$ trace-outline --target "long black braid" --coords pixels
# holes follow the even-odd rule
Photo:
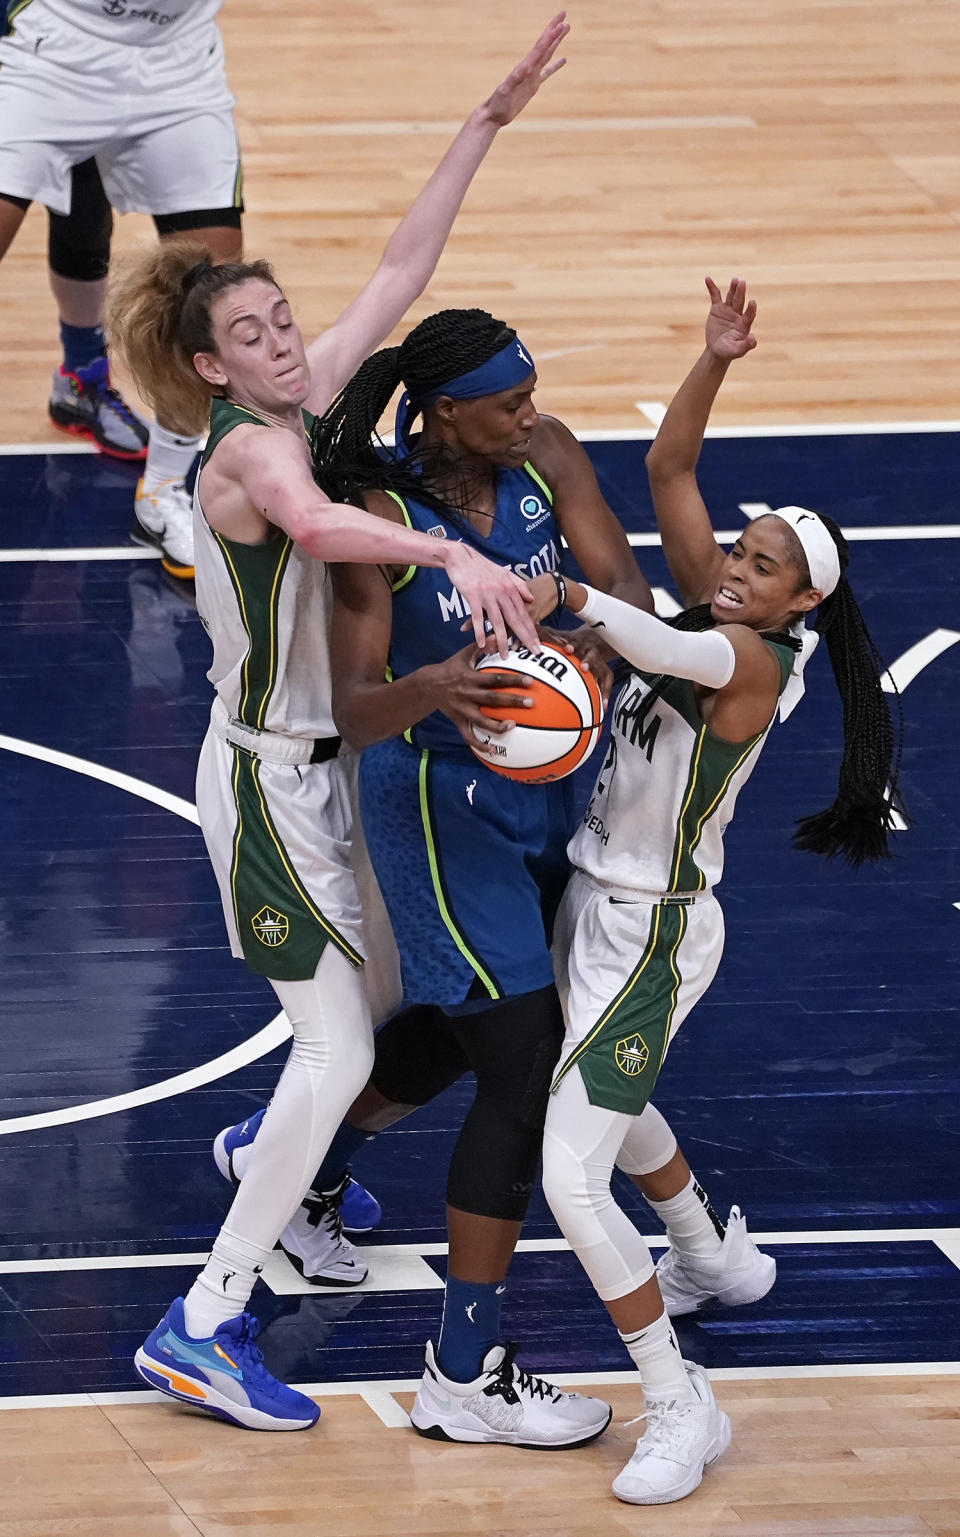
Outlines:
[[[847,542],[838,526],[830,518],[820,515],[838,550],[841,574],[836,590],[820,603],[814,627],[825,640],[843,711],[843,754],[839,772],[837,794],[830,808],[800,820],[794,839],[795,847],[829,857],[841,856],[854,867],[889,856],[888,836],[894,811],[907,820],[898,785],[902,753],[903,715],[898,691],[893,690],[897,703],[896,729],[881,681],[887,668],[870,635],[845,574],[849,558]]]
[[[391,490],[402,497],[408,495],[441,514],[464,512],[469,504],[470,487],[450,453],[437,445],[421,449],[415,442],[408,457],[398,457],[377,435],[377,424],[402,382],[415,405],[419,397],[489,360],[517,336],[514,330],[481,309],[440,311],[421,322],[398,347],[383,349],[367,359],[313,427],[311,439],[314,476],[323,491],[335,501],[357,503],[368,490]],[[439,483],[446,487],[442,499],[435,490]]]
[[[898,785],[902,749],[903,717],[898,691],[896,730],[881,681],[887,669],[871,637],[845,574],[849,559],[847,541],[833,519],[820,515],[838,550],[841,574],[837,589],[820,603],[813,628],[824,638],[841,701],[843,716],[843,754],[839,771],[837,795],[829,808],[799,820],[793,839],[794,847],[830,858],[839,856],[854,867],[889,856],[888,836],[893,812],[908,820]],[[703,631],[716,625],[708,602],[683,611],[668,622],[681,631]],[[800,651],[800,643],[793,634],[762,632],[765,639]],[[643,704],[648,707],[663,691],[670,679],[665,676],[657,678]],[[802,587],[813,585],[800,544],[796,540]],[[634,670],[622,662],[613,669],[618,681]]]

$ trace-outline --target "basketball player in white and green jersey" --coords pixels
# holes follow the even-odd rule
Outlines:
[[[208,1261],[184,1299],[177,1298],[136,1355],[136,1369],[149,1386],[246,1428],[291,1432],[313,1425],[320,1411],[312,1400],[271,1377],[254,1343],[257,1325],[245,1306],[279,1236],[296,1213],[344,1112],[367,1080],[373,1057],[370,1003],[364,986],[361,912],[351,862],[351,771],[340,752],[331,706],[327,562],[338,561],[441,566],[469,606],[479,646],[488,620],[505,654],[508,628],[536,645],[524,582],[457,541],[442,541],[329,500],[314,482],[303,407],[322,412],[367,355],[379,346],[430,279],[465,191],[501,126],[511,121],[563,62],[553,57],[567,29],[561,12],[503,84],[469,118],[392,238],[373,277],[329,330],[305,349],[286,298],[265,262],[212,265],[207,254],[186,242],[168,244],[142,257],[112,300],[113,337],[146,400],[193,414],[213,400],[210,438],[195,492],[197,606],[213,643],[210,679],[217,694],[197,772],[199,821],[219,882],[232,949],[269,978],[292,1027],[293,1047],[249,1157],[244,1177]]]
[[[630,667],[613,713],[610,747],[580,829],[568,847],[574,871],[556,923],[554,954],[567,1031],[546,1120],[543,1187],[559,1225],[590,1276],[640,1373],[648,1428],[612,1489],[629,1504],[666,1503],[689,1494],[729,1443],[730,1429],[701,1367],[683,1362],[668,1315],[693,1311],[712,1299],[732,1305],[762,1298],[775,1280],[775,1262],[757,1250],[736,1207],[725,1230],[693,1176],[669,1127],[649,1100],[671,1039],[716,974],[723,946],[723,917],[713,891],[723,872],[723,832],[775,718],[786,718],[801,696],[803,664],[823,634],[843,702],[844,746],[835,805],[800,824],[797,846],[857,863],[884,856],[896,782],[894,734],[873,647],[845,576],[847,546],[837,526],[803,508],[784,508],[748,524],[728,555],[717,545],[696,480],[696,465],[710,409],[730,362],[752,349],[755,306],[736,279],[724,299],[710,279],[705,351],[670,405],[647,461],[656,515],[672,576],[689,609],[671,625],[573,581],[566,584],[567,608],[596,627]],[[614,1163],[633,1177],[666,1226],[671,1246],[655,1272],[648,1248],[609,1190]],[[541,614],[558,599],[552,576],[534,582]],[[816,610],[814,629],[803,623]]]

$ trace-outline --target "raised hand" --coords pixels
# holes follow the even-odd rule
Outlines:
[[[746,301],[746,281],[738,278],[732,279],[725,298],[711,277],[706,277],[705,282],[711,301],[705,329],[707,349],[716,357],[725,361],[742,357],[756,346],[757,342],[751,331],[757,308],[755,300]]]
[[[566,61],[564,57],[553,59],[557,48],[570,29],[565,20],[565,11],[561,11],[552,19],[528,53],[484,103],[481,109],[498,128],[512,122],[534,96],[543,82],[562,68]]]

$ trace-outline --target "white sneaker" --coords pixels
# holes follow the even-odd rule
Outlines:
[[[142,477],[136,489],[132,535],[137,542],[152,544],[161,550],[163,568],[175,577],[192,580],[194,576],[194,549],[192,504],[183,480],[164,480],[151,492],[145,492]]]
[[[513,1364],[514,1345],[494,1345],[486,1354],[480,1376],[470,1383],[458,1383],[446,1378],[437,1366],[433,1344],[428,1341],[425,1354],[425,1372],[410,1414],[415,1429],[423,1436],[438,1440],[477,1443],[503,1443],[530,1449],[560,1449],[580,1447],[600,1435],[609,1423],[613,1412],[603,1400],[564,1392],[541,1378],[525,1373]]]
[[[352,1287],[360,1285],[368,1276],[368,1268],[356,1247],[344,1236],[340,1216],[341,1188],[328,1193],[309,1191],[279,1238],[278,1245],[305,1280],[316,1286]]]
[[[731,1210],[720,1255],[710,1259],[685,1255],[670,1247],[656,1265],[656,1274],[667,1313],[673,1318],[697,1311],[709,1301],[715,1300],[728,1307],[758,1301],[770,1291],[776,1279],[776,1260],[772,1257],[759,1251],[747,1231],[746,1220],[735,1205]]]
[[[673,1401],[648,1400],[645,1418],[648,1425],[630,1460],[612,1484],[613,1494],[623,1502],[634,1504],[666,1504],[687,1496],[700,1485],[704,1468],[718,1459],[731,1443],[731,1426],[728,1416],[718,1408],[704,1368],[685,1361],[689,1381],[697,1401],[679,1405]]]

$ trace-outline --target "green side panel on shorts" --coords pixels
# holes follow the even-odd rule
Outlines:
[[[661,903],[652,910],[650,933],[642,956],[629,979],[582,1042],[571,1053],[558,1072],[551,1088],[555,1089],[574,1066],[578,1067],[592,1105],[637,1116],[650,1100],[666,1052],[681,979],[677,964],[677,953],[687,926],[687,910],[682,903]]]
[[[471,967],[491,998],[498,999],[503,995],[480,961],[472,952],[457,925],[450,906],[439,861],[430,810],[429,769],[430,751],[424,748],[420,754],[419,777],[419,798],[426,849],[434,895],[441,918],[457,948]]]
[[[316,907],[298,876],[272,820],[259,779],[259,761],[241,750],[235,749],[232,783],[237,812],[231,868],[231,887],[235,919],[247,965],[252,972],[277,980],[302,980],[312,977],[326,945],[333,942],[356,968],[363,964],[363,959]]]

